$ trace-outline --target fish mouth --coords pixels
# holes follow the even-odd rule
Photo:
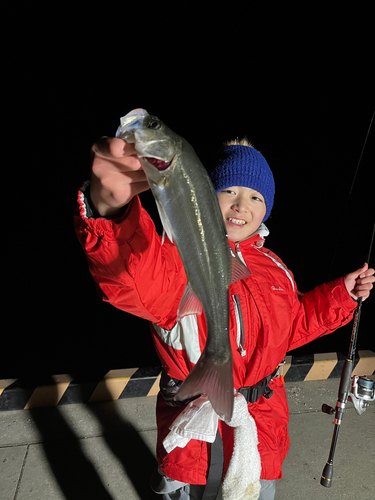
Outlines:
[[[166,162],[160,159],[148,157],[144,157],[145,161],[146,160],[152,165],[160,171],[163,171],[167,169],[171,164],[173,160],[173,158],[170,162]]]

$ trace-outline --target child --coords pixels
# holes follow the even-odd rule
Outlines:
[[[138,194],[149,187],[132,145],[120,139],[103,138],[93,148],[92,180],[79,193],[79,210],[75,218],[78,237],[87,255],[90,270],[101,291],[103,299],[123,310],[149,320],[155,346],[163,367],[161,386],[156,409],[158,432],[157,455],[160,473],[153,479],[153,488],[165,499],[182,499],[221,498],[220,483],[227,473],[234,446],[234,429],[222,421],[218,423],[219,433],[214,443],[192,439],[183,448],[177,447],[167,453],[163,444],[170,427],[187,403],[173,401],[178,387],[195,365],[205,344],[206,334],[204,316],[188,316],[177,322],[177,312],[186,284],[186,276],[176,248],[167,238],[162,244],[151,219],[141,205]],[[361,269],[299,296],[292,274],[278,257],[263,246],[268,230],[264,224],[272,210],[275,186],[272,173],[264,157],[245,141],[234,141],[227,146],[211,177],[216,191],[228,234],[229,244],[251,271],[251,275],[230,285],[230,334],[233,356],[233,373],[235,389],[245,396],[249,412],[256,424],[261,464],[261,500],[274,499],[275,480],[281,478],[281,466],[289,448],[287,403],[284,387],[277,370],[287,351],[297,348],[344,325],[352,319],[358,297],[368,298],[374,279],[374,271],[365,264]],[[223,449],[223,462],[219,467],[219,478],[210,479],[215,467],[214,462],[218,462]]]

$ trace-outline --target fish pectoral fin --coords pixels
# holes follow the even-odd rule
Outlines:
[[[246,267],[237,255],[233,254],[231,254],[231,283],[233,283],[237,281],[245,278],[251,275],[251,271]]]
[[[159,215],[163,227],[163,231],[162,244],[163,244],[165,239],[165,235],[166,233],[169,239],[172,243],[174,242],[173,237],[172,229],[168,219],[161,205],[155,197],[155,200]]]
[[[191,287],[190,283],[187,283],[184,294],[181,300],[179,307],[177,316],[179,321],[181,319],[185,316],[195,314],[202,314],[203,308],[201,303],[194,293]]]
[[[233,414],[234,396],[234,390],[232,368],[232,356],[225,364],[214,364],[209,359],[204,351],[193,369],[181,386],[175,397],[175,400],[182,401],[201,394],[206,394],[212,405],[215,411],[220,417],[224,417],[229,422]]]

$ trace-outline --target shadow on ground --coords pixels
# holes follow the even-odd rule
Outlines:
[[[47,459],[62,492],[67,500],[90,498],[97,500],[115,500],[104,485],[93,464],[85,455],[80,444],[80,440],[72,430],[58,407],[50,408],[40,408],[30,409],[30,414],[42,437],[42,444]],[[103,407],[99,404],[91,404],[86,407],[96,416],[102,428],[104,438],[108,447],[119,460],[126,475],[132,483],[140,499],[150,500],[161,498],[152,492],[149,485],[150,476],[157,466],[156,460],[138,431],[117,412],[115,405]]]

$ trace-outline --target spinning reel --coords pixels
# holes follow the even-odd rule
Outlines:
[[[354,376],[352,379],[352,390],[348,397],[353,403],[356,411],[359,416],[368,408],[370,402],[375,401],[375,396],[374,381],[364,376]]]
[[[362,415],[369,405],[369,402],[375,401],[375,385],[374,381],[365,376],[354,376],[351,380],[351,391],[348,395],[348,400],[353,402],[356,411],[358,415]],[[332,415],[335,413],[335,409],[333,407],[323,404],[322,407],[322,412]]]

